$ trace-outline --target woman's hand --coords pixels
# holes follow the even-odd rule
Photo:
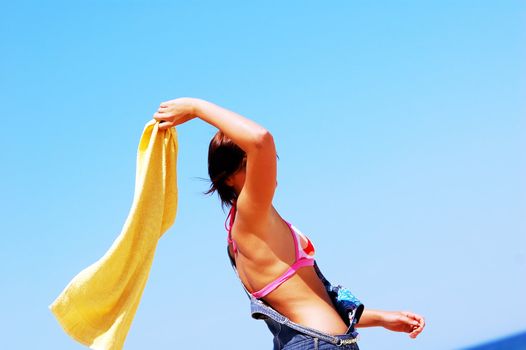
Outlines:
[[[152,116],[155,120],[159,121],[159,129],[164,130],[169,128],[183,123],[196,117],[195,108],[194,102],[192,98],[183,97],[161,103],[157,112]]]
[[[384,311],[382,314],[382,319],[381,326],[389,330],[393,331],[409,333],[410,338],[415,338],[422,332],[425,325],[425,321],[423,317],[417,314],[407,311],[402,311],[394,312]]]

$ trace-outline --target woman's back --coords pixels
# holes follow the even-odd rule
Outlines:
[[[242,212],[237,214],[231,228],[231,234],[236,246],[236,253],[230,244],[230,253],[235,259],[237,269],[242,282],[251,294],[267,286],[281,276],[297,261],[295,239],[288,224],[284,221],[276,210],[272,207],[266,219],[261,221],[256,229],[249,223],[244,222]],[[267,303],[292,321],[307,327],[317,329],[332,334],[344,334],[348,328],[336,311],[323,285],[312,266],[305,266],[298,269],[281,285],[262,298]],[[299,239],[300,248],[305,248],[308,243],[305,239]]]

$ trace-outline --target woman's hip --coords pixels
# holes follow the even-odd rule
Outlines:
[[[295,330],[285,325],[281,325],[280,330],[278,334],[275,334],[274,347],[275,350],[351,350],[357,350],[359,349],[355,335],[351,333],[342,335],[325,335],[329,337],[324,337],[323,334],[317,335],[308,334],[304,333],[300,330]]]

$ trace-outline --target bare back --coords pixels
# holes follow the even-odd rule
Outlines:
[[[243,225],[244,219],[242,212],[238,212],[232,228],[232,237],[237,242],[236,266],[242,282],[250,292],[258,291],[273,281],[291,266],[296,258],[294,240],[286,223],[273,206],[267,216],[267,220],[262,220],[258,226],[258,231],[254,232],[253,225]],[[293,322],[331,334],[343,334],[347,331],[347,327],[335,309],[322,283],[312,266],[307,266],[300,269],[288,280],[262,299]],[[252,227],[251,231],[247,231],[246,227]],[[233,257],[232,246],[230,252]]]

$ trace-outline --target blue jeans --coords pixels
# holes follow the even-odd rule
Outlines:
[[[339,285],[334,287],[322,274],[315,262],[314,268],[318,276],[324,285],[330,297],[337,312],[348,327],[349,327],[345,335],[331,335],[312,328],[305,327],[291,321],[286,317],[261,300],[255,298],[250,293],[242,284],[250,300],[251,310],[252,318],[264,320],[273,335],[274,350],[314,350],[347,349],[358,350],[357,340],[358,334],[355,330],[355,325],[359,320],[364,308],[363,304],[347,289]],[[229,255],[233,269],[237,273],[234,260]]]
[[[289,327],[277,324],[281,329],[278,328],[278,333],[274,333],[274,349],[277,350],[333,350],[339,349],[354,350],[359,350],[358,343],[344,344],[335,344],[326,340],[321,339],[318,337],[304,334]],[[341,342],[348,341],[354,339],[352,334],[347,334],[343,335],[331,336],[337,341],[341,340]]]
[[[356,342],[358,334],[354,330],[354,326],[349,327],[348,332],[343,335],[332,335],[310,328],[302,326],[291,321],[275,310],[261,301],[251,296],[251,305],[252,317],[264,320],[273,335],[274,350],[318,350],[341,349],[358,350],[359,348]]]

